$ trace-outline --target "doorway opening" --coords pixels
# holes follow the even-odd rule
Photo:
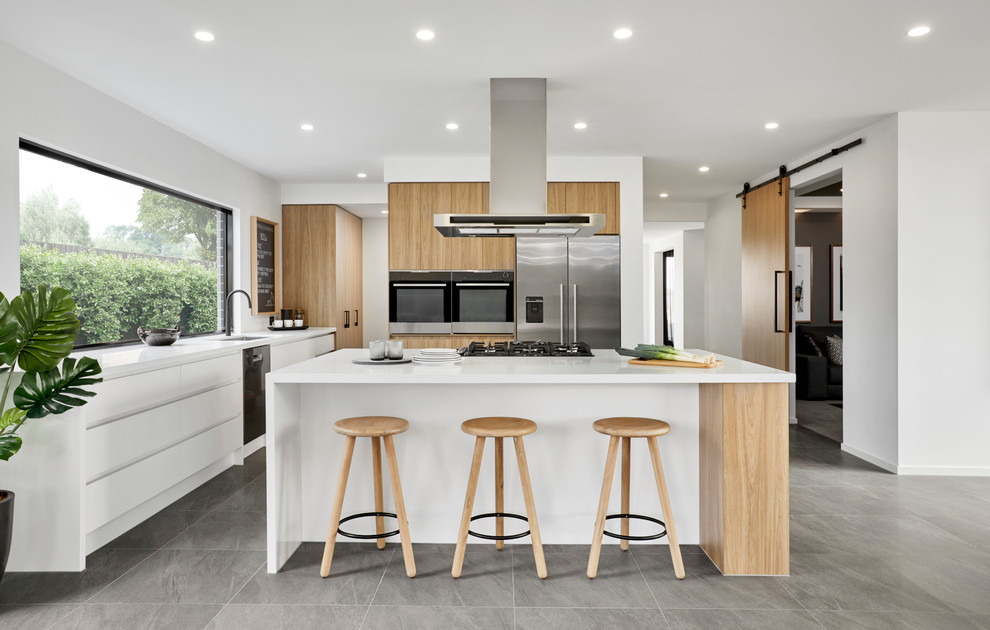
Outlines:
[[[662,337],[663,345],[674,346],[674,308],[675,260],[675,251],[671,249],[661,253],[662,263]]]
[[[841,170],[794,190],[794,236],[792,302],[794,317],[794,368],[797,380],[795,387],[795,413],[798,424],[840,443],[843,438],[843,299],[842,197],[843,189]]]

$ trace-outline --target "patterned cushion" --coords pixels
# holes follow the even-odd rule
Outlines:
[[[843,341],[842,337],[832,335],[827,337],[826,338],[826,345],[827,355],[830,362],[836,365],[843,366]]]

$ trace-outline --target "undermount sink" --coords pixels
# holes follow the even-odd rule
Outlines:
[[[219,337],[212,337],[205,340],[209,341],[236,342],[265,339],[264,337],[254,336],[221,336]]]

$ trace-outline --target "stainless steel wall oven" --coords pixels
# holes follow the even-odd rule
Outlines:
[[[451,271],[391,271],[389,279],[389,330],[391,334],[448,334],[452,333],[451,306],[452,302],[451,279]]]
[[[515,334],[514,320],[515,301],[514,292],[514,272],[507,270],[501,271],[452,271],[452,328],[454,333],[467,334]]]

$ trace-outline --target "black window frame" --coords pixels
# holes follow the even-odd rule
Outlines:
[[[203,333],[183,334],[186,338],[207,336],[226,333],[227,311],[228,306],[226,298],[233,284],[233,209],[127,174],[122,173],[24,138],[19,138],[19,149],[56,160],[111,178],[169,195],[216,210],[223,217],[222,228],[222,238],[217,239],[223,247],[223,256],[218,259],[223,268],[220,291],[218,296],[220,325],[218,330]],[[143,343],[138,339],[89,344],[74,344],[74,350],[133,345]]]

